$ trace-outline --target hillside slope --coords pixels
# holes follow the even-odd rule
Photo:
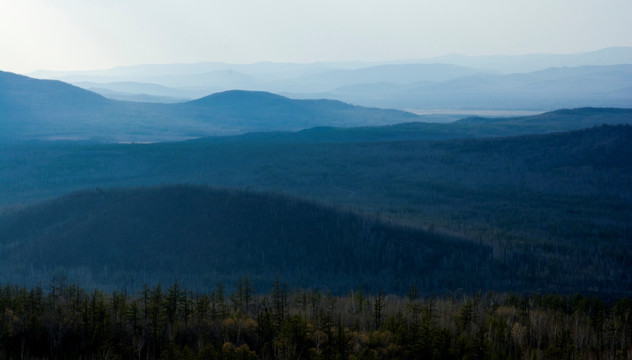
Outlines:
[[[52,269],[62,268],[75,279],[84,282],[89,278],[108,286],[126,286],[138,288],[144,283],[177,279],[199,288],[211,288],[218,282],[232,282],[236,277],[248,274],[265,289],[277,275],[298,286],[342,289],[359,286],[376,290],[380,287],[393,291],[404,292],[414,280],[427,291],[463,288],[474,290],[481,287],[493,271],[495,264],[487,261],[489,248],[421,231],[386,225],[375,220],[281,196],[187,186],[168,186],[164,187],[82,192],[0,216],[2,272],[4,276],[15,277],[24,269],[41,273],[39,281],[46,281]],[[457,277],[456,273],[468,273],[467,278]],[[508,286],[499,279],[498,286]],[[28,281],[38,281],[38,275]]]
[[[48,134],[52,137],[60,130],[76,127],[78,122],[83,122],[85,126],[94,125],[94,121],[103,111],[109,111],[111,101],[99,95],[59,81],[49,80],[38,80],[6,72],[0,72],[0,139],[8,139],[36,134]]]

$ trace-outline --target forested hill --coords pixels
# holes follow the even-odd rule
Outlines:
[[[498,265],[490,258],[491,248],[427,232],[388,225],[373,219],[282,196],[188,186],[168,186],[119,190],[98,190],[75,194],[0,216],[2,279],[14,279],[33,283],[49,281],[53,270],[66,274],[79,283],[118,288],[140,288],[143,284],[178,280],[196,288],[213,288],[217,282],[234,283],[236,277],[248,275],[265,290],[277,275],[294,286],[346,289],[360,286],[375,291],[379,288],[404,293],[414,281],[427,292],[461,288],[472,290],[487,288]],[[494,275],[493,287],[525,286],[524,279],[508,279]]]
[[[593,253],[588,257],[571,249],[591,248],[586,240],[569,249],[567,244],[541,244],[536,241],[526,246],[514,243],[452,237],[438,233],[388,224],[375,219],[280,195],[252,193],[240,190],[218,190],[205,187],[180,185],[116,190],[99,189],[79,193],[0,215],[0,231],[3,235],[0,250],[0,273],[5,280],[34,285],[60,276],[86,286],[137,289],[144,284],[169,283],[176,280],[193,288],[209,289],[219,282],[234,284],[238,277],[248,276],[262,289],[268,288],[277,276],[293,286],[325,288],[341,291],[358,287],[371,291],[382,290],[404,294],[413,283],[428,294],[459,290],[470,292],[494,290],[525,291],[589,292],[599,290],[602,295],[628,293],[632,265],[620,254],[631,251],[619,244],[594,244],[600,248],[599,261],[583,270],[577,265],[592,260]]]
[[[405,288],[413,276],[431,290],[443,288],[549,289],[563,291],[627,292],[632,286],[632,256],[630,222],[632,211],[632,126],[603,126],[567,133],[488,139],[335,143],[257,142],[248,137],[159,144],[132,144],[38,143],[3,145],[0,152],[0,199],[4,208],[0,233],[6,235],[1,259],[7,279],[17,276],[35,280],[40,265],[52,270],[60,264],[78,274],[78,269],[97,265],[97,273],[119,282],[140,283],[151,280],[154,272],[188,265],[212,274],[199,281],[238,276],[227,262],[269,279],[278,274],[291,274],[295,285],[313,274],[321,278],[313,283],[334,287],[337,282],[384,284]],[[392,247],[394,256],[378,261],[362,255],[362,250],[386,256],[390,252],[365,242],[353,224],[364,220],[300,202],[301,208],[292,208],[297,201],[281,197],[213,191],[203,188],[159,188],[98,192],[94,189],[176,183],[199,184],[285,193],[371,214],[379,213],[387,220],[445,233],[455,233],[478,245],[470,252],[456,245],[454,256],[408,252],[406,245]],[[173,247],[173,243],[204,239],[212,222],[208,217],[213,209],[233,220],[220,221],[226,232],[245,230],[260,235],[250,241],[227,239],[231,253],[223,254],[217,267],[205,268],[207,261],[168,256],[187,247]],[[305,247],[291,255],[292,241],[327,238],[334,250],[323,253]],[[131,246],[139,241],[160,241],[164,263]],[[94,190],[12,212],[10,207],[83,189]],[[435,264],[420,274],[408,269],[410,256],[422,259],[414,264]],[[77,252],[82,244],[105,257],[79,263],[79,258],[94,256]],[[210,260],[216,252],[195,247],[202,243],[193,243],[194,254]],[[413,232],[406,239],[424,238],[429,234]],[[118,240],[122,250],[102,246]],[[289,217],[273,217],[276,207]],[[139,279],[137,269],[143,267],[146,278]],[[112,266],[106,258],[124,261]],[[401,280],[381,283],[382,277]],[[461,253],[473,254],[461,260]]]

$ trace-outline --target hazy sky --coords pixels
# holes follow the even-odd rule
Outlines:
[[[474,55],[491,54],[558,53],[588,51],[613,46],[632,46],[632,0],[313,0],[0,0],[0,70],[24,73],[38,69],[65,70],[98,69],[131,64],[213,61],[244,63],[264,61],[293,62],[412,59],[455,53]]]

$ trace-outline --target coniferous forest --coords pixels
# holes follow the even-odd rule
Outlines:
[[[529,294],[517,295],[494,293],[432,297],[420,297],[413,284],[407,296],[388,295],[382,292],[370,295],[357,288],[344,295],[334,295],[328,291],[291,289],[277,278],[267,293],[257,293],[249,277],[239,279],[230,293],[220,283],[211,292],[193,292],[176,283],[166,286],[145,287],[137,293],[90,291],[56,278],[44,288],[40,286],[30,289],[8,284],[0,289],[0,359],[363,359],[624,359],[632,357],[632,298],[605,301],[597,297]]]

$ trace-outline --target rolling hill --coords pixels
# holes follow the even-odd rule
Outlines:
[[[295,100],[263,92],[230,91],[224,94],[216,94],[194,101],[177,104],[138,103],[110,100],[91,92],[57,81],[39,80],[0,71],[0,138],[5,140],[64,139],[111,141],[161,141],[240,133],[251,131],[296,130],[317,126],[340,126],[381,125],[418,120],[416,115],[400,111],[364,108],[326,100],[313,101]]]
[[[94,140],[102,142],[146,142],[169,141],[252,132],[291,131],[320,127],[316,132],[323,140],[330,134],[333,140],[342,136],[347,139],[363,134],[398,134],[410,139],[436,139],[503,136],[573,130],[593,125],[628,123],[632,120],[629,110],[621,110],[615,114],[610,109],[575,109],[571,115],[554,112],[532,117],[508,118],[458,122],[450,124],[412,123],[429,120],[428,118],[401,111],[354,106],[333,100],[296,100],[269,93],[233,90],[214,94],[189,102],[170,104],[139,103],[110,100],[91,92],[57,81],[31,79],[23,76],[0,72],[1,85],[0,90],[0,139],[4,141],[39,140]],[[360,127],[364,127],[360,131],[333,129],[323,131],[323,127]],[[375,130],[366,126],[391,125],[398,123],[407,124]]]
[[[222,122],[242,131],[266,131],[278,129],[293,130],[299,130],[318,126],[335,124],[341,127],[350,127],[402,122],[418,121],[420,117],[413,114],[397,110],[376,109],[354,106],[333,100],[292,100],[282,96],[264,92],[233,90],[214,94],[200,99],[180,104],[174,104],[170,109],[175,114],[187,114],[193,118],[204,118],[212,122]]]

